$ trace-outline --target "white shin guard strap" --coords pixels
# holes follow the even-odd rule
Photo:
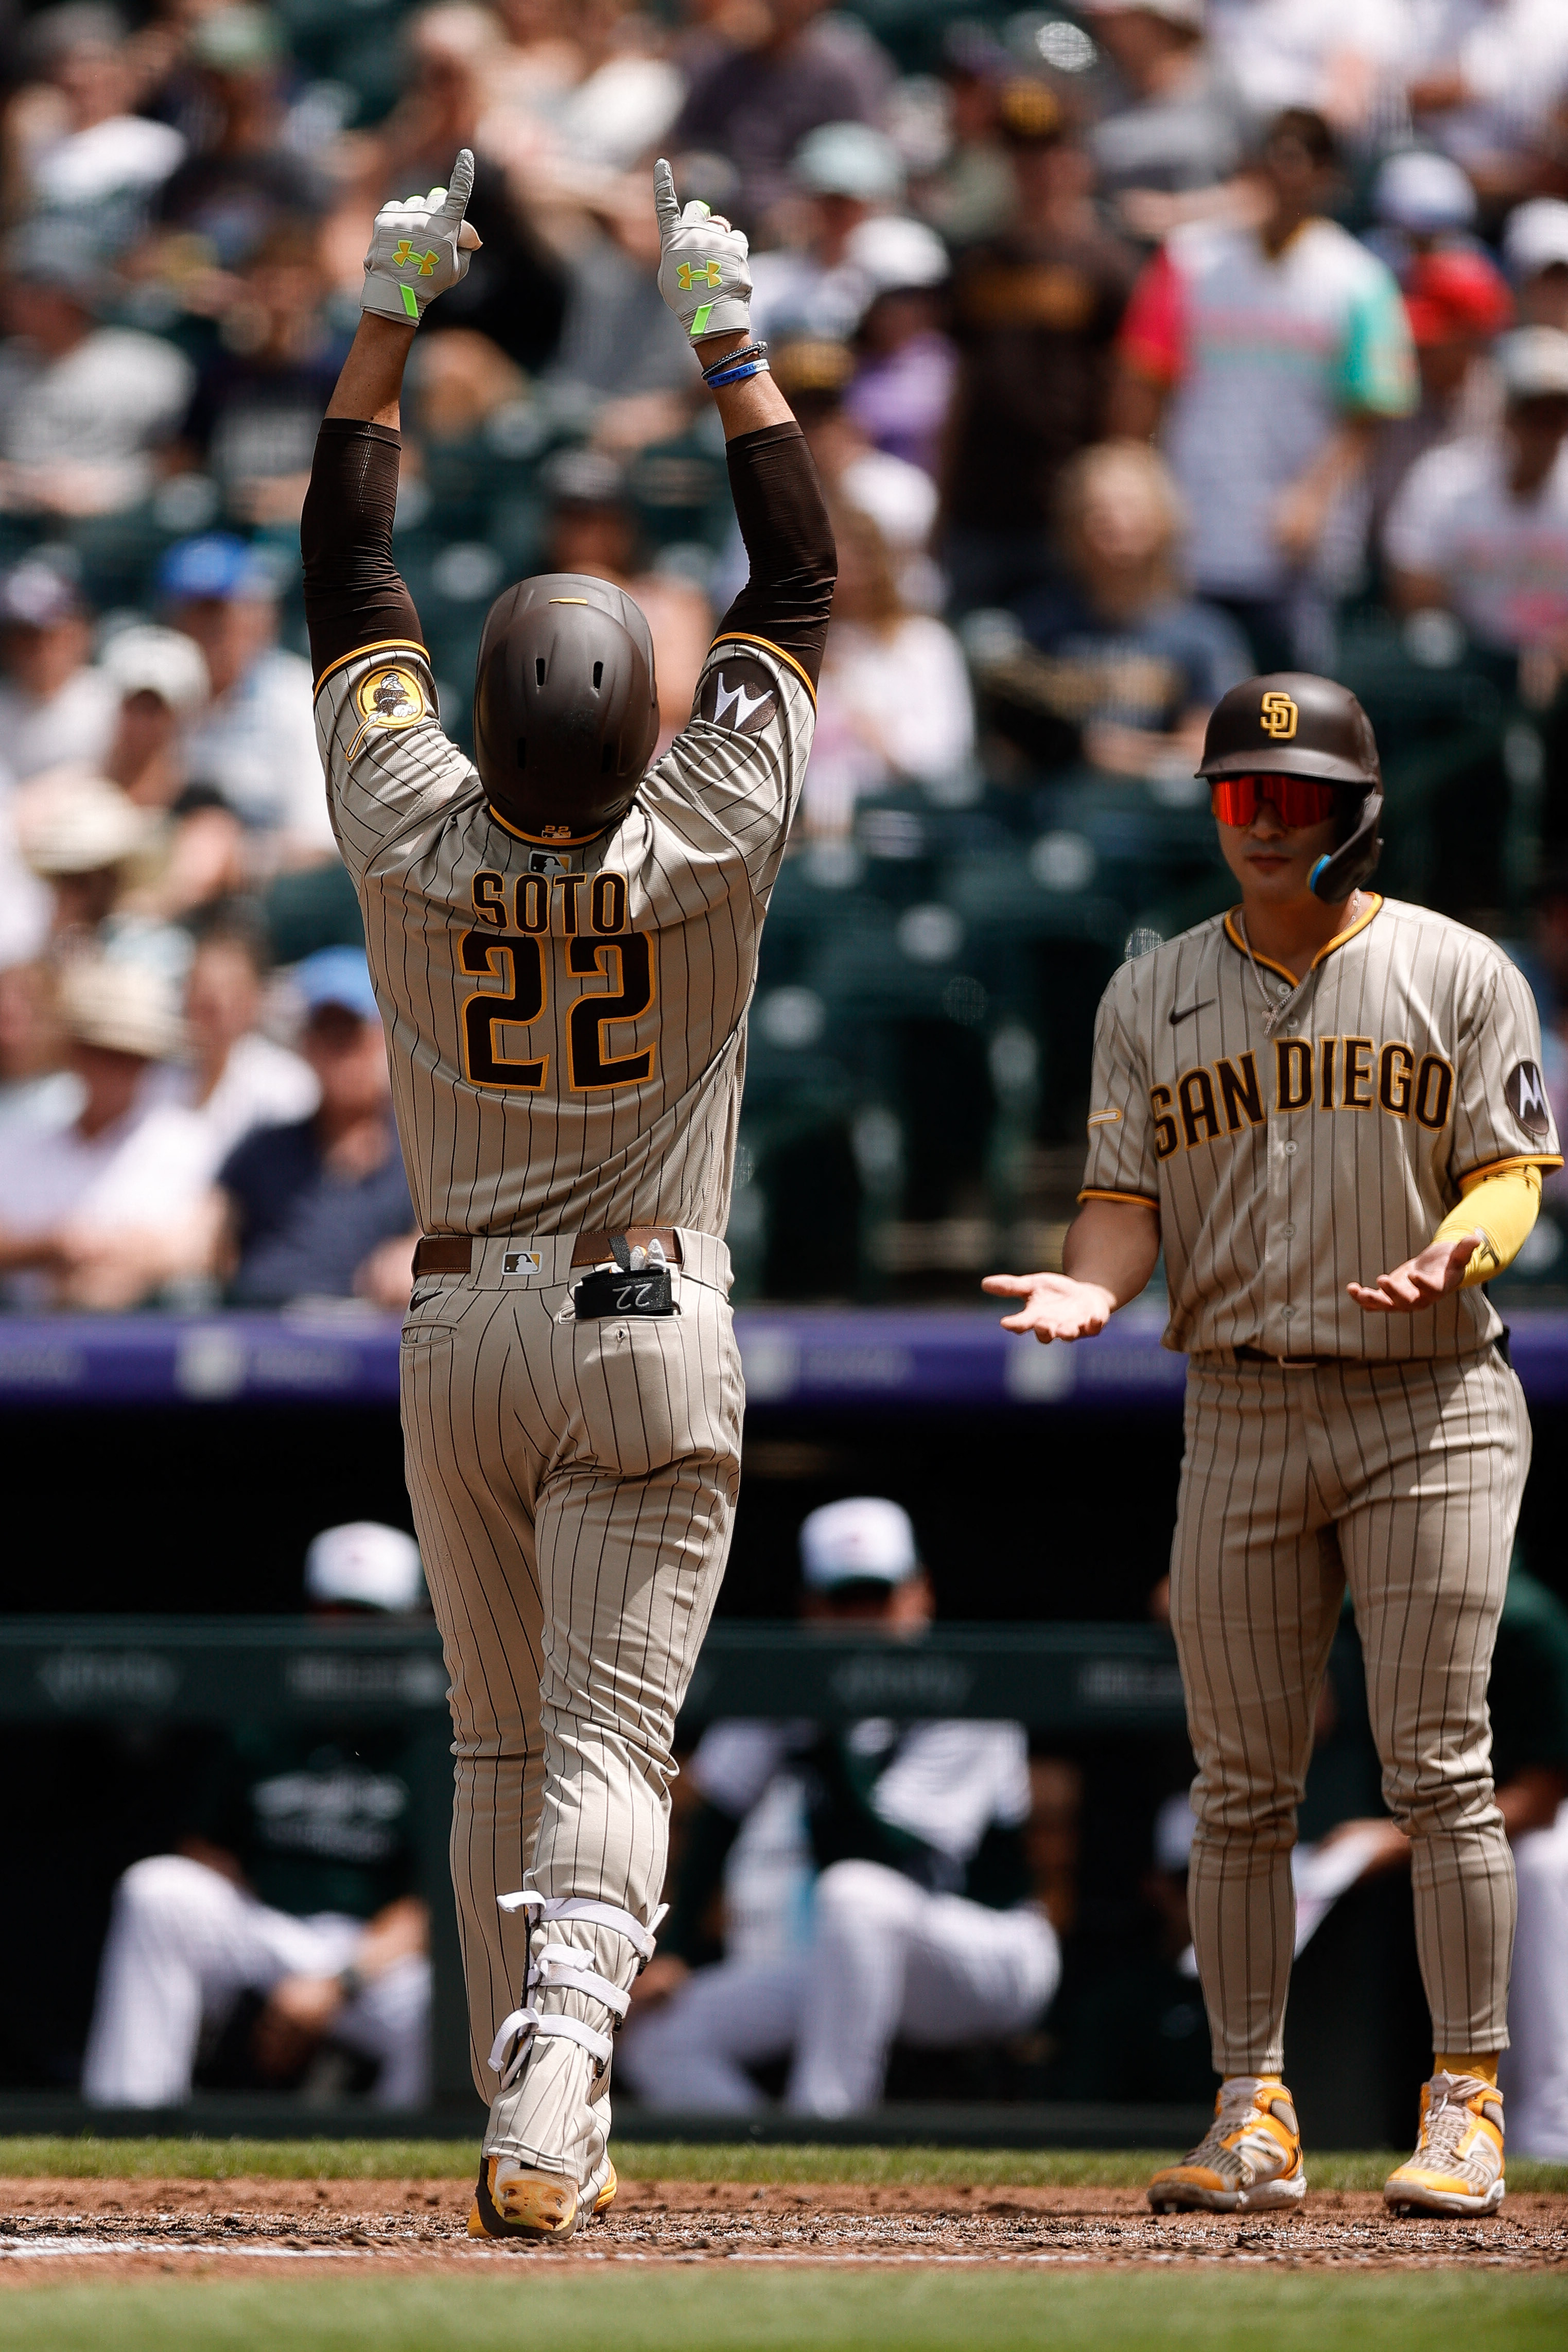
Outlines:
[[[629,1994],[585,1964],[585,1956],[574,1947],[550,1943],[540,1952],[534,1975],[542,1987],[572,1989],[586,1993],[603,2003],[619,2020],[624,2020],[629,2007]]]
[[[576,2042],[591,2053],[601,2067],[608,2063],[612,2054],[613,2046],[610,2037],[597,2032],[578,2021],[565,2017],[551,2015],[541,2018],[534,2031],[537,2038],[565,2038]]]
[[[608,1928],[623,1936],[631,1943],[645,1964],[654,1957],[655,1933],[668,1907],[661,1905],[648,1928],[623,1908],[588,1897],[546,1898],[540,1914],[542,1919],[551,1921],[574,1919]],[[502,1907],[515,1907],[527,1897],[502,1897]]]

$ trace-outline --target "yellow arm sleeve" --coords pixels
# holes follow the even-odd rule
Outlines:
[[[1541,1171],[1532,1164],[1486,1176],[1474,1177],[1465,1188],[1462,1202],[1442,1221],[1434,1241],[1455,1241],[1479,1229],[1484,1236],[1467,1266],[1462,1286],[1472,1286],[1491,1278],[1510,1265],[1535,1224],[1541,1200]]]

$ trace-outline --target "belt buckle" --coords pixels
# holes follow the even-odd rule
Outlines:
[[[1319,1369],[1323,1360],[1316,1356],[1293,1357],[1281,1355],[1273,1360],[1280,1369],[1290,1370]]]

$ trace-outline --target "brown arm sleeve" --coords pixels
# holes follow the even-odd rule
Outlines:
[[[737,520],[750,562],[750,577],[721,622],[718,635],[741,634],[763,638],[794,656],[815,684],[820,672],[837,572],[834,537],[816,466],[799,425],[793,421],[769,425],[731,440],[727,446],[728,467]]]
[[[422,642],[418,614],[392,558],[392,534],[397,491],[401,436],[389,428],[356,419],[327,418],[320,428],[300,528],[305,604],[313,673],[318,679],[335,663],[361,647],[392,640],[417,645]]]

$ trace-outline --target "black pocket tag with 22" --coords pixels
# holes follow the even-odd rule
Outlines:
[[[573,1295],[577,1319],[597,1319],[608,1317],[669,1316],[676,1312],[670,1268],[667,1265],[636,1272],[609,1267],[594,1271],[574,1286]]]

